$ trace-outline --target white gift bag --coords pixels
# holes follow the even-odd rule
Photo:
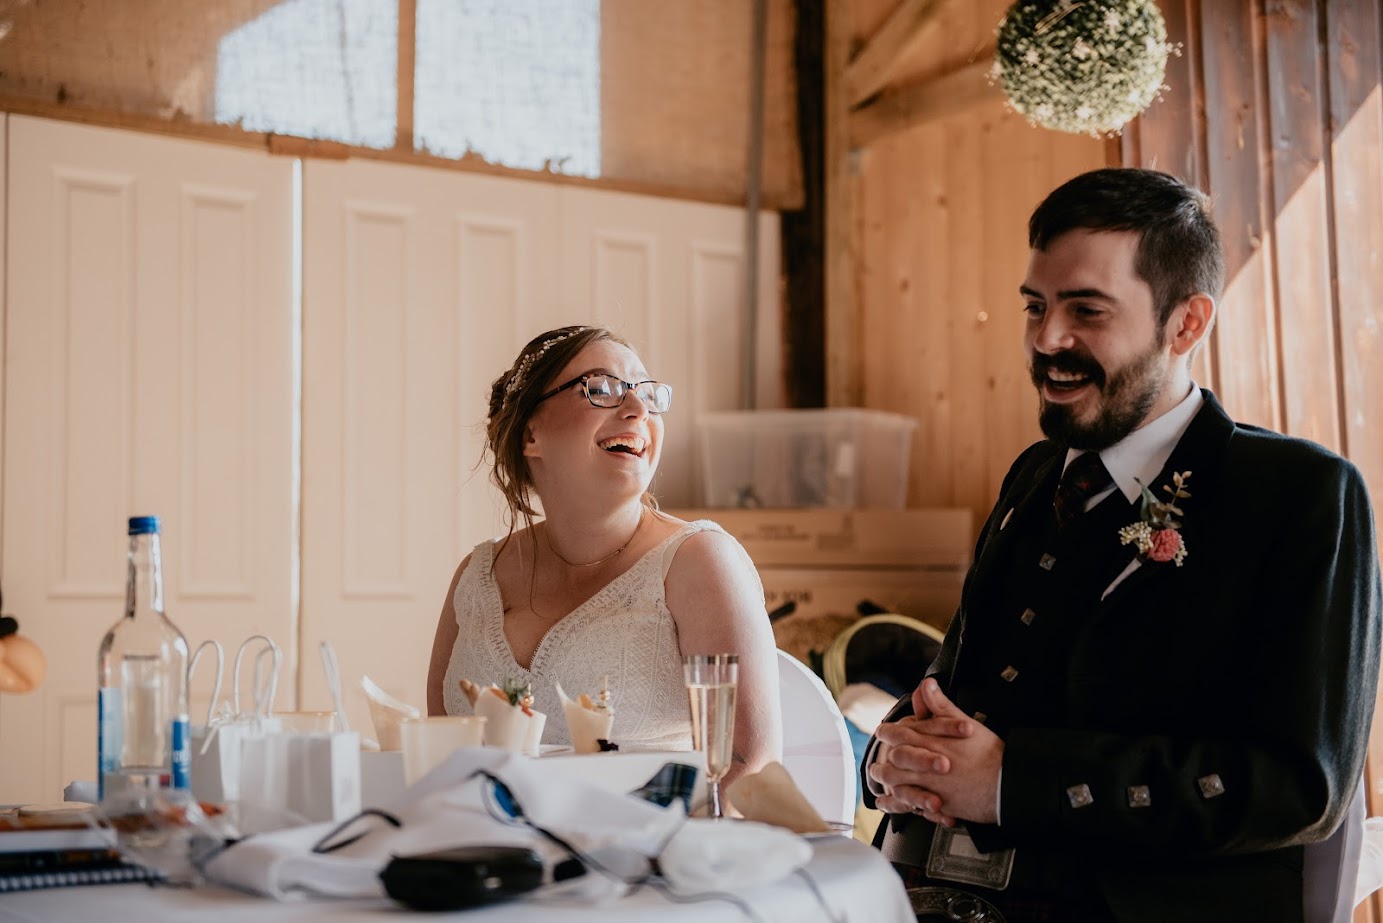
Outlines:
[[[196,799],[203,802],[223,803],[240,800],[241,753],[245,740],[265,736],[264,724],[252,721],[238,722],[229,720],[204,726],[191,727],[191,788]]]
[[[360,813],[361,805],[361,766],[359,733],[338,731],[330,733],[269,733],[243,739],[240,748],[239,796],[242,802],[273,811],[288,811],[310,822],[341,821]]]
[[[189,663],[189,683],[202,653],[209,647],[216,655],[216,677],[205,724],[190,727],[190,781],[193,794],[200,802],[221,803],[240,800],[241,751],[245,740],[260,737],[277,726],[266,719],[276,693],[278,672],[281,662],[281,653],[274,641],[263,635],[254,635],[244,641],[237,652],[233,672],[232,704],[218,708],[223,676],[224,656],[220,643],[210,639],[199,645]],[[244,654],[257,640],[266,646],[254,658],[253,706],[251,711],[242,711],[240,701],[240,670]]]

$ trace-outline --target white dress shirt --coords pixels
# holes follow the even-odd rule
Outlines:
[[[1140,496],[1141,490],[1138,481],[1149,485],[1158,475],[1203,403],[1202,391],[1192,382],[1190,393],[1175,407],[1143,426],[1136,429],[1119,442],[1099,453],[1115,485],[1087,499],[1085,510],[1089,509],[1104,499],[1117,487],[1131,504]],[[1068,449],[1063,469],[1082,454],[1082,450]]]

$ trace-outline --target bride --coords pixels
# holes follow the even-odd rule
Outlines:
[[[459,681],[531,684],[535,708],[549,715],[543,742],[563,745],[571,740],[553,683],[571,694],[597,691],[608,674],[615,712],[612,738],[624,749],[691,749],[690,716],[680,657],[695,653],[735,653],[740,663],[733,761],[727,780],[779,758],[781,737],[776,650],[757,573],[742,545],[709,520],[688,523],[659,511],[648,489],[663,450],[663,414],[671,408],[672,388],[650,378],[634,349],[605,327],[572,326],[550,331],[533,339],[492,386],[486,433],[493,479],[506,499],[510,515],[509,535],[479,544],[459,565],[447,594],[435,635],[427,684],[429,714],[465,714],[472,710]]]

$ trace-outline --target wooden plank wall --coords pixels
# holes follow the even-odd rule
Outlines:
[[[919,420],[910,467],[910,507],[967,507],[982,521],[1013,458],[1040,435],[1036,422],[1036,395],[1027,375],[1022,349],[1023,313],[1018,291],[1027,263],[1026,224],[1029,213],[1047,192],[1073,175],[1107,164],[1105,141],[1035,129],[998,101],[879,140],[856,155],[856,248],[860,312],[864,406],[911,415]],[[955,69],[991,52],[994,28],[1008,5],[1004,0],[944,4],[941,27],[911,51],[894,82],[903,84]],[[862,39],[874,34],[896,0],[852,0],[853,32]]]
[[[1211,194],[1226,243],[1229,282],[1212,343],[1198,377],[1217,391],[1235,418],[1315,440],[1353,459],[1370,485],[1376,515],[1383,503],[1383,178],[1383,67],[1380,63],[1382,0],[1161,0],[1171,38],[1185,46],[1167,73],[1168,92],[1122,140],[1124,162],[1166,170],[1198,184]],[[1383,813],[1383,721],[1375,720],[1368,788],[1371,815]],[[1357,922],[1383,920],[1383,904],[1376,894],[1355,913]]]

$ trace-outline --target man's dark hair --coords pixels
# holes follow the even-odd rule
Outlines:
[[[1051,192],[1034,211],[1029,222],[1029,247],[1044,251],[1051,242],[1071,230],[1082,228],[1097,231],[1133,231],[1141,234],[1135,258],[1135,271],[1151,288],[1159,324],[1164,324],[1175,306],[1190,295],[1201,291],[1219,299],[1224,283],[1224,257],[1220,236],[1211,216],[1208,196],[1168,174],[1139,168],[1105,168],[1081,174]]]

